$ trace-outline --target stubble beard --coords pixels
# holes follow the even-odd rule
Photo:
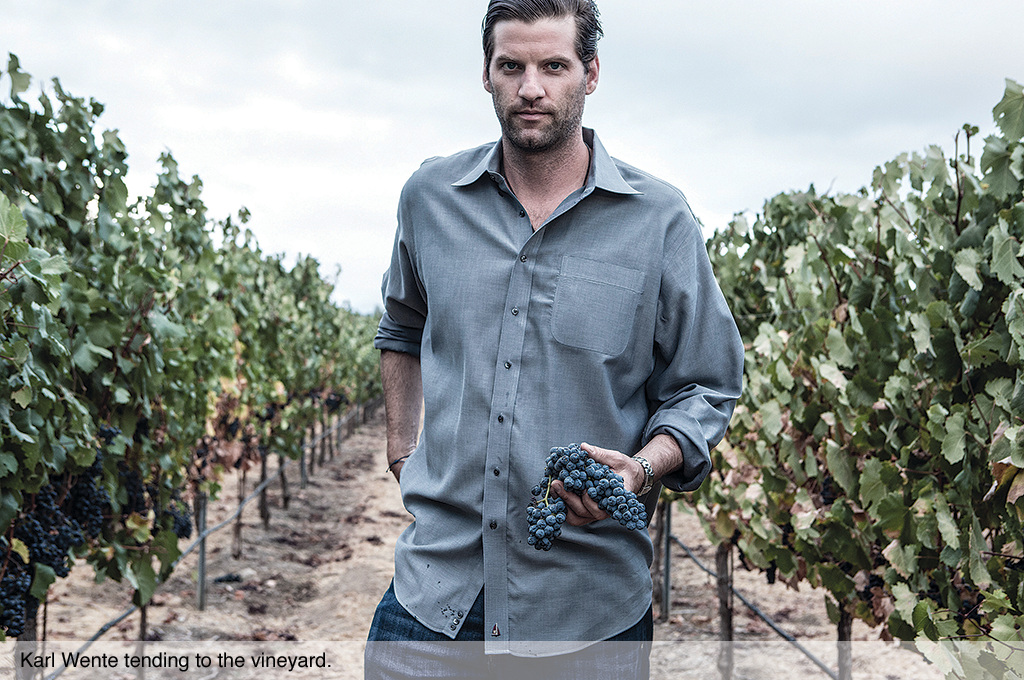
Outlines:
[[[500,101],[496,93],[492,96],[495,110],[502,130],[503,138],[515,148],[526,153],[546,153],[562,148],[570,144],[581,128],[586,92],[586,81],[579,86],[567,107],[549,112],[549,124],[542,128],[526,129],[513,111],[520,103],[506,105]]]

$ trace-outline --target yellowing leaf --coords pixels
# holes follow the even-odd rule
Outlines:
[[[24,563],[28,564],[30,560],[30,555],[28,546],[24,542],[17,538],[13,538],[11,545],[11,551],[21,557]]]
[[[23,409],[27,407],[32,401],[32,391],[30,387],[25,386],[11,394],[11,398]]]
[[[1019,470],[1015,476],[1009,490],[1008,489],[1007,500],[1008,504],[1015,504],[1020,498],[1024,497],[1024,470]]]

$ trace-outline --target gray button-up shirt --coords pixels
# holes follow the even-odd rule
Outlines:
[[[583,131],[593,157],[586,185],[569,196],[536,232],[502,174],[501,142],[424,162],[401,194],[393,259],[382,284],[385,310],[374,346],[419,355],[425,403],[424,426],[418,446],[401,470],[403,503],[415,518],[396,545],[395,592],[400,603],[429,628],[454,636],[483,586],[488,653],[543,654],[553,649],[535,641],[581,641],[558,652],[612,636],[638,622],[650,605],[652,544],[646,531],[627,530],[612,518],[577,528],[565,525],[552,550],[545,552],[528,545],[526,509],[551,447],[583,442],[633,455],[658,432],[674,436],[683,451],[683,465],[661,481],[675,490],[695,490],[710,470],[709,451],[722,437],[741,389],[743,348],[731,314],[713,276],[700,228],[681,192],[670,185],[610,157],[591,130]]]

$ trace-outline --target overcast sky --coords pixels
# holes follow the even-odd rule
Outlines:
[[[337,299],[365,313],[380,305],[380,277],[390,258],[398,194],[404,181],[423,159],[492,141],[500,135],[489,97],[480,84],[482,64],[479,29],[487,0],[358,2],[319,0],[0,0],[0,54],[15,53],[33,80],[32,99],[57,76],[67,92],[106,104],[100,127],[118,130],[129,152],[129,189],[144,194],[156,179],[158,154],[169,149],[184,176],[200,175],[211,218],[224,218],[244,206],[252,212],[251,227],[266,253],[313,254],[328,277],[340,266]],[[804,0],[689,2],[662,0],[598,0],[606,35],[599,45],[602,67],[599,88],[588,100],[583,124],[595,128],[611,154],[672,182],[684,192],[707,230],[723,227],[736,211],[758,212],[765,199],[783,190],[817,188],[851,191],[869,183],[873,168],[900,153],[938,143],[951,153],[953,136],[966,121],[993,132],[991,109],[1002,97],[1005,77],[1024,82],[1024,3],[1019,0]],[[10,80],[0,79],[0,100],[7,102]]]

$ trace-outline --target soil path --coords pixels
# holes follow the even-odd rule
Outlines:
[[[232,558],[232,531],[226,528],[208,538],[207,571],[209,582],[206,609],[198,610],[196,591],[197,551],[187,557],[157,593],[147,613],[147,639],[171,641],[252,640],[348,641],[357,644],[365,639],[372,614],[393,573],[393,549],[396,538],[412,519],[401,503],[399,488],[385,468],[383,413],[382,409],[345,441],[335,458],[316,470],[305,489],[299,489],[297,465],[287,469],[292,495],[288,510],[281,507],[281,486],[275,482],[269,487],[270,527],[264,530],[255,501],[243,511],[242,557]],[[714,579],[696,566],[679,547],[672,552],[672,602],[668,620],[656,620],[655,640],[674,643],[662,648],[653,665],[671,677],[715,677],[712,640],[719,640],[716,586]],[[49,640],[85,640],[130,606],[131,591],[127,584],[95,583],[91,567],[80,565],[53,586],[46,611],[46,635]],[[823,593],[807,589],[796,592],[779,583],[769,586],[763,575],[735,569],[735,587],[790,634],[802,641],[824,643],[836,640],[836,629],[826,618]],[[826,677],[737,600],[734,615],[736,639],[763,645],[759,655],[785,656],[790,672],[807,669],[787,677]],[[696,518],[679,507],[673,513],[673,531],[707,567],[714,569],[714,548],[704,535]],[[855,666],[855,678],[922,677],[912,658],[877,665],[877,645],[872,645],[871,657]],[[237,479],[225,479],[220,499],[210,505],[209,525],[218,523],[235,511]],[[103,640],[138,640],[140,615],[135,613],[106,634]],[[877,633],[855,626],[855,640],[877,640]],[[835,664],[835,644],[824,644],[824,653]],[[248,490],[258,474],[250,470]]]

